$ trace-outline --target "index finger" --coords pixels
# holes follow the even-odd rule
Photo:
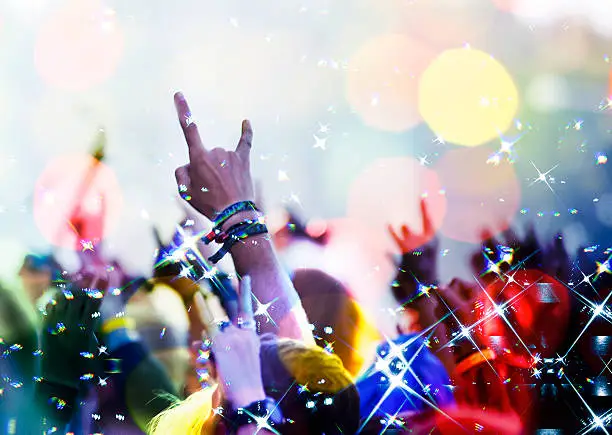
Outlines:
[[[391,224],[388,224],[387,228],[389,233],[398,247],[401,247],[403,243],[402,239],[400,237]]]
[[[252,303],[252,299],[251,276],[245,275],[240,282],[240,293],[239,297],[240,303],[240,315],[244,322],[250,322],[254,320],[253,308]]]
[[[193,161],[197,157],[205,154],[206,150],[201,140],[197,126],[194,120],[188,104],[182,93],[178,92],[174,96],[174,100],[178,118],[186,140],[189,152],[190,161]]]

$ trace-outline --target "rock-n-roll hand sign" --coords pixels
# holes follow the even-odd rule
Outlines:
[[[243,120],[241,136],[235,151],[229,151],[219,148],[207,150],[203,144],[185,97],[180,93],[175,93],[174,100],[181,127],[187,143],[189,154],[189,163],[176,169],[175,174],[180,193],[183,198],[189,201],[194,208],[212,220],[227,207],[237,202],[250,200],[254,201],[254,189],[250,171],[250,155],[253,133],[249,120]]]

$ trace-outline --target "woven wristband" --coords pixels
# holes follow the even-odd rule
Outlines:
[[[214,227],[207,235],[202,238],[202,241],[207,245],[218,238],[223,232],[221,227],[227,220],[236,214],[243,211],[259,211],[256,206],[252,201],[243,201],[234,204],[228,207],[218,215],[214,222]]]
[[[224,257],[237,242],[252,236],[268,233],[267,227],[263,224],[258,223],[256,224],[250,224],[243,228],[241,227],[230,233],[228,233],[222,247],[212,256],[208,260],[215,264]]]
[[[244,211],[259,211],[256,206],[252,201],[242,201],[234,204],[228,207],[219,214],[215,219],[214,223],[215,227],[219,227],[232,216],[237,213]]]
[[[247,229],[259,224],[266,226],[263,219],[252,220],[250,219],[236,224],[231,227],[226,231],[222,231],[218,235],[215,240],[218,243],[223,243],[229,238],[233,235],[242,233],[246,231]],[[266,230],[267,233],[267,227]]]

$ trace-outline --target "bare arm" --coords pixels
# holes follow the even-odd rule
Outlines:
[[[271,320],[261,318],[266,315],[262,312],[258,318],[261,332],[272,332],[284,337],[298,339],[314,343],[309,327],[307,318],[298,295],[289,277],[280,264],[271,241],[267,236],[256,236],[234,246],[231,252],[237,272],[241,275],[247,275],[251,276],[254,294],[257,299],[255,311],[263,304],[273,303],[267,310]]]
[[[249,121],[243,121],[241,136],[235,151],[229,151],[218,148],[208,150],[204,147],[188,105],[182,94],[175,94],[175,103],[180,123],[188,146],[189,156],[189,164],[178,168],[175,173],[180,193],[196,210],[212,220],[227,207],[238,202],[254,200],[254,190],[250,167],[250,156],[253,133]],[[231,252],[238,274],[251,276],[253,293],[258,302],[267,306],[268,322],[259,322],[262,327],[284,337],[302,339],[312,343],[313,339],[309,329],[305,314],[293,285],[278,261],[271,242],[266,235],[250,236],[233,247]],[[226,229],[245,218],[254,217],[254,210],[233,215],[224,225]],[[256,314],[262,314],[261,306],[257,303]]]

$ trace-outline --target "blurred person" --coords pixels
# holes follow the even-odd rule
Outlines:
[[[279,249],[279,256],[286,268],[298,293],[313,329],[316,343],[321,347],[338,355],[349,372],[353,375],[360,373],[369,356],[373,353],[380,336],[375,324],[371,321],[355,299],[346,285],[323,270],[325,265],[321,261],[330,235],[327,230],[313,234],[294,212],[287,210],[287,222],[274,235],[274,245]]]
[[[445,329],[438,323],[434,312],[435,306],[428,297],[438,283],[436,265],[437,244],[424,199],[421,203],[423,223],[423,234],[417,234],[404,225],[399,235],[390,226],[390,232],[403,256],[397,277],[392,286],[393,293],[400,307],[397,311],[397,338],[386,340],[377,347],[374,363],[357,379],[357,385],[361,398],[361,407],[360,412],[364,427],[386,416],[406,413],[419,414],[432,409],[452,407],[455,403],[450,385],[449,366],[445,367],[440,357],[445,353],[441,350]],[[413,250],[418,250],[419,255],[414,255]]]
[[[16,433],[24,431],[30,416],[24,413],[24,406],[31,402],[34,391],[33,379],[41,375],[37,354],[40,344],[39,340],[41,324],[40,313],[52,293],[57,290],[57,286],[61,281],[62,269],[52,255],[43,255],[29,254],[24,257],[23,263],[19,271],[23,289],[21,290],[0,285],[0,354],[2,358],[0,369],[1,384],[0,389],[3,393],[0,398],[0,423],[8,433]]]
[[[97,353],[97,341],[95,333],[100,318],[94,314],[99,311],[102,301],[101,293],[90,291],[97,284],[88,277],[66,286],[60,291],[55,292],[45,308],[41,336],[41,364],[40,377],[37,381],[34,408],[38,418],[28,423],[36,425],[29,429],[34,433],[58,431],[63,432],[86,432],[80,427],[78,415],[84,403],[84,399],[94,384],[87,382],[84,375],[88,373],[99,373],[98,362],[94,357]]]
[[[43,255],[29,254],[25,256],[22,266],[19,271],[19,276],[26,294],[32,305],[42,309],[48,301],[50,296],[57,288],[57,284],[62,282],[62,268],[52,255]]]
[[[135,321],[135,327],[143,342],[154,357],[158,359],[166,369],[177,390],[184,388],[189,367],[189,352],[188,345],[189,319],[182,299],[176,292],[173,287],[179,283],[166,283],[153,279],[138,291],[131,299],[126,308],[126,315]],[[192,285],[192,281],[186,279]]]
[[[341,359],[346,369],[355,376],[361,372],[365,363],[369,362],[370,357],[380,339],[380,334],[374,324],[369,320],[356,300],[352,298],[348,289],[339,281],[322,271],[315,269],[298,269],[293,272],[292,280],[301,300],[309,320],[314,327],[316,343],[327,351],[336,355]]]
[[[306,345],[298,341],[289,339],[279,339],[271,334],[256,336],[248,278],[242,278],[240,291],[238,315],[228,322],[223,322],[217,327],[216,322],[210,323],[210,318],[205,319],[211,342],[211,360],[218,377],[210,386],[194,393],[184,401],[177,400],[175,405],[156,417],[151,424],[151,433],[155,435],[170,432],[195,435],[232,432],[245,433],[284,433],[307,434],[335,434],[355,433],[357,429],[359,397],[349,375],[338,358],[313,345]],[[251,417],[252,424],[242,428],[249,420],[235,414],[241,408],[246,408],[245,414]],[[204,301],[198,293],[195,300],[201,305]],[[207,312],[206,308],[199,306],[200,312]]]

